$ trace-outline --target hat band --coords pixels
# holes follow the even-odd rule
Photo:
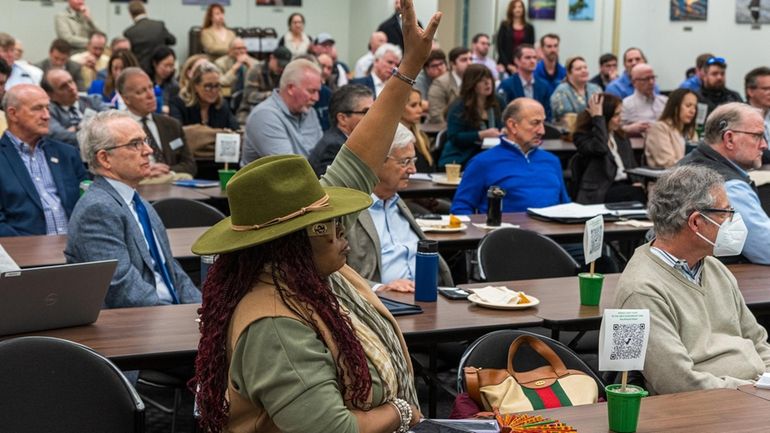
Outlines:
[[[329,197],[327,193],[323,197],[307,206],[285,216],[277,217],[262,224],[246,225],[237,225],[231,224],[231,229],[235,231],[245,231],[256,230],[277,224],[303,215],[309,212],[320,210],[329,207]]]

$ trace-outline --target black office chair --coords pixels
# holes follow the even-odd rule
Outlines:
[[[212,226],[221,220],[226,217],[222,212],[212,206],[202,202],[194,200],[182,198],[169,198],[156,201],[152,204],[166,228],[205,227]]]
[[[437,133],[435,140],[433,148],[431,149],[431,153],[434,161],[438,161],[440,158],[446,143],[447,139],[447,129],[443,129]]]
[[[200,35],[202,30],[202,26],[192,26],[188,32],[188,56],[203,53],[203,48],[201,42]]]
[[[560,139],[562,135],[562,129],[555,125],[545,122],[544,127],[545,132],[543,138],[544,139]]]
[[[509,227],[503,227],[489,233],[481,240],[477,253],[477,259],[481,278],[487,281],[499,281],[572,276],[577,275],[580,269],[578,264],[564,249],[551,239],[535,232]]]
[[[91,432],[136,433],[144,432],[144,403],[120,370],[106,358],[83,345],[62,339],[38,336],[13,338],[0,343],[0,430],[11,432],[49,432],[72,433]]]
[[[584,372],[595,381],[599,390],[599,398],[606,398],[604,390],[604,383],[578,355],[562,343],[544,336],[521,330],[500,330],[486,334],[475,341],[467,348],[460,361],[458,369],[457,384],[459,392],[466,392],[463,370],[465,366],[471,366],[481,368],[506,368],[508,360],[508,350],[512,342],[521,335],[527,335],[535,337],[547,344],[561,359],[567,368]],[[546,365],[547,361],[527,345],[522,345],[517,352],[514,359],[514,364],[517,371],[528,371]]]

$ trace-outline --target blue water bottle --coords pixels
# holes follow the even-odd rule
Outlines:
[[[438,264],[439,264],[438,242],[434,240],[419,240],[416,256],[415,301],[430,302],[435,302],[437,298]]]
[[[163,92],[162,88],[158,85],[154,85],[154,92],[157,106],[156,107],[156,112],[158,113],[162,113],[163,111],[163,106],[164,102],[163,97]]]

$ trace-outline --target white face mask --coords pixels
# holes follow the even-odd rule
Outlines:
[[[733,256],[741,254],[748,232],[740,214],[735,212],[731,221],[725,221],[720,225],[704,214],[700,214],[706,219],[719,227],[718,234],[714,243],[699,233],[695,234],[713,246],[713,255],[717,257]]]

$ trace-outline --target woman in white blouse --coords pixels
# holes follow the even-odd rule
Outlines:
[[[311,39],[308,35],[304,33],[305,21],[304,16],[299,13],[292,13],[288,19],[288,23],[289,31],[280,38],[279,42],[279,46],[285,46],[291,52],[293,57],[307,53],[311,43]]]

